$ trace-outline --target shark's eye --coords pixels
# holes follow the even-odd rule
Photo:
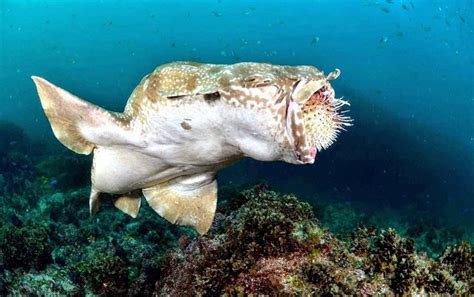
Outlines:
[[[245,82],[250,82],[248,83],[254,82],[258,80],[258,77],[256,76],[249,76],[244,79]]]

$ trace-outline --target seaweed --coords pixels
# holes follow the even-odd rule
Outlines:
[[[44,269],[51,261],[51,253],[52,249],[48,234],[48,228],[30,221],[28,221],[19,227],[9,223],[3,224],[0,228],[0,248],[3,258],[3,265],[5,269],[12,269],[21,268],[27,270],[33,268],[39,270]]]
[[[467,241],[462,241],[460,244],[448,247],[441,258],[441,262],[449,267],[449,269],[453,276],[465,282],[474,282],[474,256],[471,245]],[[471,293],[474,293],[474,288],[471,288]]]
[[[93,250],[92,253],[88,254],[85,259],[73,265],[69,268],[71,272],[71,278],[78,282],[87,286],[95,293],[101,295],[110,296],[125,295],[128,286],[129,278],[128,280],[129,268],[126,258],[120,255],[120,251],[111,247],[105,247],[107,248]]]

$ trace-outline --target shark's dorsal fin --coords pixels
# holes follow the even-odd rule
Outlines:
[[[201,235],[206,233],[209,229],[213,221],[217,203],[217,183],[214,173],[210,174],[202,174],[179,177],[149,188],[143,189],[143,193],[149,205],[160,215],[171,223],[193,227]]]

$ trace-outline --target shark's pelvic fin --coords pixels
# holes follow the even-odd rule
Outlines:
[[[94,215],[99,211],[101,203],[100,199],[100,195],[101,193],[93,186],[92,186],[89,200],[90,214],[93,215]]]
[[[202,174],[180,177],[174,179],[149,188],[143,189],[143,193],[149,205],[160,215],[170,222],[176,224],[190,226],[194,228],[201,235],[206,234],[212,224],[215,213],[217,202],[217,183],[214,173],[210,174]]]
[[[124,128],[126,120],[124,116],[120,114],[109,112],[101,108],[83,100],[39,77],[31,76],[35,82],[42,106],[50,123],[55,136],[65,146],[77,153],[84,154],[90,154],[96,145],[104,145],[122,143],[127,143],[127,135]]]
[[[114,205],[120,210],[134,218],[136,218],[138,214],[141,204],[141,193],[136,191],[134,192],[126,193],[119,197],[114,200]]]

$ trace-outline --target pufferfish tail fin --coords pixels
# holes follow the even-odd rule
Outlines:
[[[106,145],[126,143],[130,143],[129,135],[126,131],[126,125],[128,121],[122,114],[110,112],[83,100],[60,88],[40,77],[32,76],[33,81],[35,82],[42,106],[51,125],[54,134],[59,141],[68,148],[77,153],[82,154],[90,154],[96,145]]]

